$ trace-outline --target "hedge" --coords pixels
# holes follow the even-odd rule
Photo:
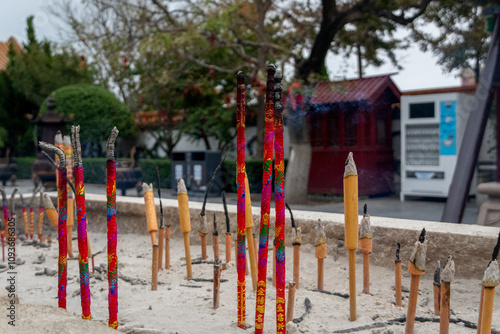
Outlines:
[[[139,165],[142,169],[144,182],[156,184],[156,174],[155,167],[159,166],[161,188],[171,188],[171,161],[168,159],[139,159]],[[83,158],[84,170],[84,183],[106,184],[106,158]],[[249,179],[250,189],[251,193],[261,193],[262,187],[262,171],[263,161],[260,159],[248,159],[246,162],[246,171]],[[226,158],[222,166],[224,189],[228,192],[236,192],[236,160],[227,160]],[[18,168],[17,179],[31,179],[31,165],[37,159],[34,157],[18,157],[16,161]],[[117,159],[120,161],[131,161],[128,159]],[[285,159],[285,167],[287,162]]]
[[[18,171],[16,175],[18,180],[19,179],[31,179],[32,177],[32,173],[31,168],[33,163],[36,159],[36,157],[17,157],[19,158],[15,158],[15,162],[17,165]]]

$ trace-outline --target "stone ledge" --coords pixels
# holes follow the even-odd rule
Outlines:
[[[397,242],[401,243],[401,257],[403,266],[406,270],[411,250],[422,228],[426,229],[429,243],[427,254],[427,267],[428,275],[432,275],[438,259],[443,264],[449,254],[453,255],[456,266],[457,278],[481,278],[491,256],[500,228],[494,227],[413,220],[397,219],[371,216],[371,224],[373,232],[373,252],[370,259],[373,264],[390,268],[394,268],[395,251]],[[341,257],[347,257],[347,251],[344,246],[344,216],[340,214],[293,210],[296,223],[302,230],[302,240],[303,250],[312,252],[314,239],[314,226],[318,219],[322,220],[328,240],[328,256],[336,260]],[[147,234],[143,197],[127,197],[117,196],[117,220],[119,233],[130,233]],[[86,207],[89,232],[106,232],[106,195],[86,194]],[[171,225],[172,238],[182,238],[179,226],[177,200],[162,199],[165,223]],[[219,225],[219,233],[225,233],[225,218],[222,204],[207,203],[206,212],[209,223],[209,234],[212,230],[211,218],[215,212]],[[191,225],[192,231],[190,239],[193,244],[200,244],[200,239],[196,234],[202,202],[190,202]],[[236,230],[236,205],[227,205],[231,223],[231,231],[234,241]],[[287,225],[286,244],[291,247],[291,223],[287,212],[286,227]],[[260,207],[253,206],[252,210],[254,215],[255,226],[260,226]],[[270,246],[274,237],[274,209],[271,209]],[[159,200],[155,198],[157,205],[157,214],[159,217]],[[55,193],[50,194],[55,200]],[[361,261],[361,255],[356,258]]]

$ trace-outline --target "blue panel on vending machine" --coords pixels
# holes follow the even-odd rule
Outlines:
[[[440,104],[440,155],[456,155],[456,147],[457,143],[456,132],[456,101],[441,101]]]

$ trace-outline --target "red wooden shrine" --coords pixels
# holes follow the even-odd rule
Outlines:
[[[318,83],[310,100],[310,134],[312,149],[312,158],[309,179],[309,193],[343,194],[343,174],[348,153],[353,152],[355,162],[357,166],[359,181],[359,195],[373,195],[393,192],[394,162],[392,144],[392,119],[393,107],[399,106],[401,93],[388,75],[335,82],[322,82]]]

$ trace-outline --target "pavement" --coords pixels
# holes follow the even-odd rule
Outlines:
[[[359,198],[360,213],[364,204],[368,204],[368,212],[372,216],[433,221],[440,221],[445,204],[445,199],[427,198],[418,198],[408,199],[404,202],[400,202],[398,194],[389,196]],[[292,210],[298,210],[324,212],[339,213],[343,213],[344,209],[342,199],[329,196],[321,196],[315,195],[310,197],[308,203],[301,205],[291,205]],[[467,224],[476,224],[479,210],[479,206],[474,197],[467,202],[463,217],[462,223]],[[85,190],[86,194],[106,194],[106,186],[99,184],[85,184]],[[17,180],[16,185],[23,194],[28,194],[32,192],[34,188],[34,183],[30,180]],[[176,199],[176,194],[173,189],[165,189],[161,189],[162,198],[167,198]],[[203,194],[197,194],[189,193],[189,201],[203,202]],[[228,193],[227,198],[228,204],[236,204],[237,196],[233,193]],[[260,206],[260,194],[252,194],[252,200],[253,206]],[[210,203],[222,203],[221,197],[209,197],[207,201]],[[9,198],[14,188],[14,187],[9,181],[5,187]],[[138,196],[136,189],[131,189],[127,191],[127,196],[136,197]]]

